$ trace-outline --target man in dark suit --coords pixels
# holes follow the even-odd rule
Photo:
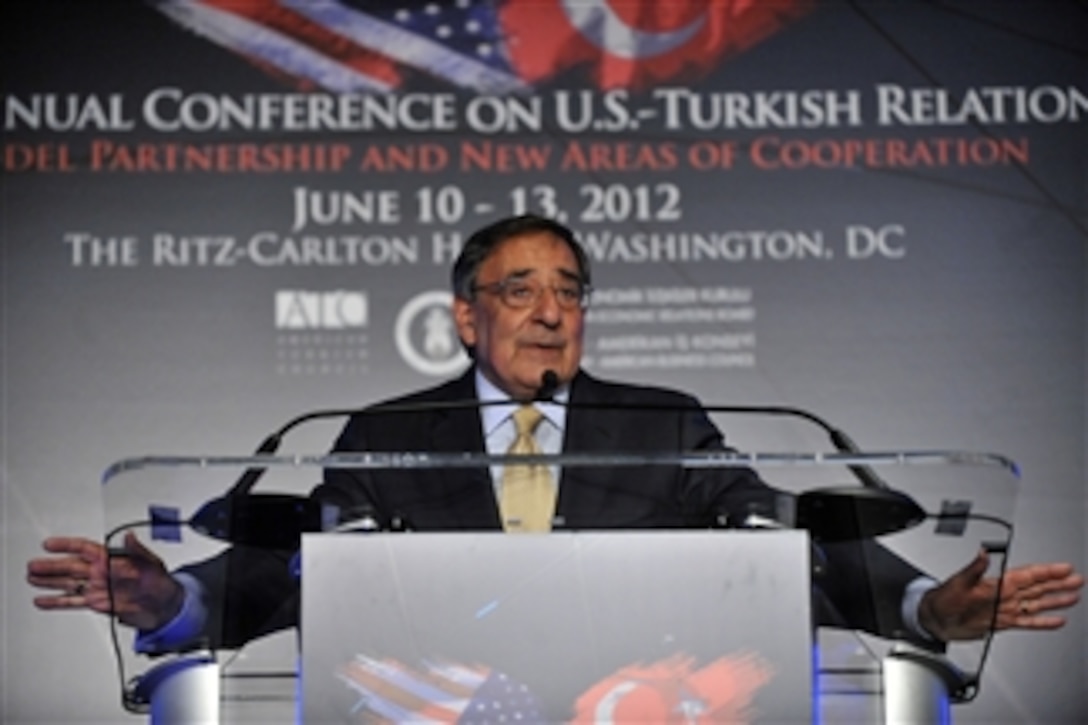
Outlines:
[[[352,417],[337,441],[335,451],[385,450],[505,453],[525,434],[513,413],[529,402],[537,409],[530,437],[541,453],[725,450],[722,436],[694,399],[679,392],[599,381],[580,370],[585,309],[591,277],[588,261],[569,229],[551,220],[529,215],[499,221],[471,235],[453,269],[454,318],[460,338],[475,365],[461,378]],[[568,529],[707,527],[721,515],[740,519],[748,510],[767,511],[775,492],[748,469],[685,470],[674,465],[636,469],[569,467],[534,478],[531,497],[542,516],[513,507],[528,484],[509,484],[503,470],[399,471],[330,470],[312,495],[347,512],[364,512],[380,520],[401,519],[417,530],[546,530],[553,521]],[[1065,620],[1049,612],[1073,605],[1084,579],[1067,564],[1030,565],[1009,571],[1002,583],[986,578],[984,554],[943,584],[928,581],[916,570],[871,542],[830,546],[825,576],[819,581],[821,622],[934,642],[981,637],[990,625],[994,595],[1000,590],[997,627],[1059,628]],[[298,587],[287,566],[288,554],[235,547],[221,556],[171,574],[132,536],[125,541],[131,555],[113,571],[120,620],[145,630],[144,647],[167,650],[204,637],[217,646],[233,646],[298,622]],[[62,591],[35,599],[40,608],[87,607],[106,612],[104,554],[94,541],[47,539],[46,548],[65,557],[31,561],[28,578],[33,585]],[[871,577],[878,582],[877,596],[857,596],[856,583]],[[477,400],[490,405],[441,409],[445,403]],[[543,386],[558,404],[536,401]]]

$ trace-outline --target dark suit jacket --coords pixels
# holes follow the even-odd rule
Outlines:
[[[556,515],[570,530],[710,527],[721,514],[740,521],[748,511],[770,512],[777,493],[749,469],[683,469],[677,466],[563,468]],[[674,391],[606,382],[580,372],[572,381],[563,452],[629,452],[725,450],[722,436],[693,397]],[[418,531],[493,530],[501,528],[491,477],[487,468],[446,470],[420,469],[377,471],[358,469],[330,470],[312,494],[323,502],[334,504],[350,519],[368,513],[384,523],[398,517]],[[263,552],[234,546],[227,554],[188,569],[205,583],[213,619],[208,634],[212,645],[236,646],[265,633],[298,624],[298,586],[288,572],[289,552]],[[420,406],[420,411],[383,412],[381,405],[351,418],[335,444],[334,451],[375,451],[484,452],[480,414],[472,407],[434,411],[434,404],[476,400],[473,369],[463,377],[382,405]],[[904,588],[919,572],[872,542],[825,546],[828,564],[817,584],[815,613],[819,624],[856,628],[888,636],[906,636],[899,612]],[[871,595],[858,583],[866,581],[875,584]]]

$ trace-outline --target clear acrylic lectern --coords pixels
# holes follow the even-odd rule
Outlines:
[[[654,720],[665,710],[710,723],[716,713],[754,722],[819,717],[825,722],[947,721],[949,705],[971,699],[979,683],[990,639],[941,647],[912,636],[897,640],[837,627],[811,627],[824,618],[810,596],[813,570],[818,595],[823,532],[811,536],[794,525],[812,525],[825,506],[840,507],[843,489],[865,490],[855,477],[859,467],[911,498],[928,517],[878,538],[878,543],[938,581],[957,571],[985,548],[996,576],[1007,557],[1017,477],[1015,466],[1002,456],[948,451],[899,451],[861,454],[764,453],[612,454],[541,456],[540,461],[565,467],[619,466],[636,476],[644,465],[757,470],[763,479],[795,495],[814,490],[839,491],[839,498],[783,497],[781,507],[730,524],[749,529],[622,532],[558,531],[549,536],[375,531],[365,519],[344,520],[334,512],[309,508],[302,550],[275,553],[287,574],[301,579],[301,600],[284,603],[284,612],[302,602],[302,634],[292,627],[234,649],[208,648],[219,632],[187,641],[179,654],[137,654],[136,632],[116,628],[127,703],[159,722],[278,722],[335,717],[343,721],[373,722],[458,716],[500,676],[528,690],[542,719],[554,721],[632,721],[640,707]],[[104,490],[110,546],[117,549],[122,531],[132,530],[172,568],[218,556],[229,544],[192,530],[192,519],[249,471],[264,471],[256,494],[302,497],[330,469],[487,467],[506,458],[481,454],[442,455],[416,451],[328,455],[143,457],[119,461],[106,472]],[[212,621],[227,627],[245,598],[230,603]],[[880,597],[874,582],[858,580],[856,597]],[[856,510],[862,518],[873,512],[863,501]]]

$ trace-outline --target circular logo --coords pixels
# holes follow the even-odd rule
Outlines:
[[[402,358],[415,370],[424,374],[438,376],[452,375],[464,367],[470,360],[461,345],[451,312],[453,298],[451,292],[440,290],[431,290],[416,295],[403,307],[396,319],[394,333],[396,347]]]

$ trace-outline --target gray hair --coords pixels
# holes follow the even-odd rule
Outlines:
[[[575,257],[581,283],[588,287],[591,283],[591,272],[588,258],[571,229],[554,220],[534,214],[526,214],[518,216],[503,218],[474,232],[466,241],[453,267],[451,275],[452,290],[455,297],[469,301],[475,299],[475,289],[479,269],[494,250],[506,240],[529,233],[549,232],[566,242]]]

